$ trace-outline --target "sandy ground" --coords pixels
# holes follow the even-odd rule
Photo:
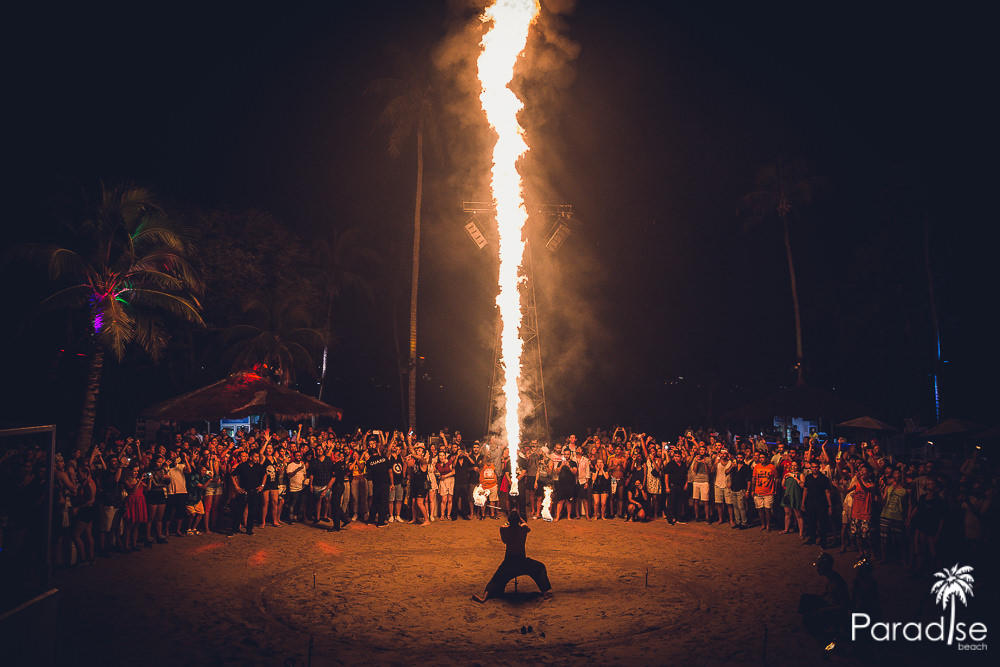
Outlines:
[[[542,600],[530,578],[519,578],[517,592],[481,605],[472,601],[503,557],[498,520],[460,521],[423,527],[395,524],[381,530],[354,522],[338,535],[306,525],[260,528],[255,536],[191,536],[58,574],[60,596],[58,643],[59,664],[239,665],[430,664],[627,664],[631,665],[808,664],[825,660],[818,643],[803,630],[796,608],[800,593],[823,591],[812,564],[819,548],[799,545],[798,537],[698,523],[670,526],[664,521],[636,525],[617,521],[532,521],[527,554],[546,563],[556,595]],[[928,582],[907,579],[896,565],[877,568],[886,618],[909,619],[930,600]],[[831,663],[889,662],[943,664],[930,654],[895,648],[864,661],[856,651],[830,659]],[[851,583],[854,554],[834,554],[838,571]]]

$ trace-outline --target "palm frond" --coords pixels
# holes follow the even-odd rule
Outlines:
[[[87,284],[78,284],[63,289],[53,294],[46,298],[36,306],[34,310],[38,312],[47,312],[55,310],[80,308],[88,305],[93,295],[93,290],[91,286]]]
[[[178,253],[185,252],[187,248],[184,239],[173,226],[169,219],[162,215],[144,216],[137,227],[130,236],[132,244],[136,248],[136,252],[140,254],[146,249],[155,248],[168,248]]]
[[[56,280],[65,276],[82,276],[86,274],[87,262],[76,251],[52,244],[25,243],[17,246],[8,253],[10,260],[24,262],[25,264],[45,267],[49,280]]]
[[[133,184],[127,183],[103,189],[102,200],[96,221],[98,227],[105,227],[110,224],[120,224],[131,232],[137,227],[144,216],[163,212],[162,208],[157,202],[157,197],[151,189]]]
[[[148,254],[136,259],[126,271],[125,278],[131,280],[143,281],[146,273],[160,273],[169,275],[176,279],[176,287],[179,291],[188,290],[199,294],[203,287],[199,276],[194,268],[186,259],[174,252],[165,250]]]
[[[155,308],[199,325],[205,325],[200,313],[201,308],[200,303],[192,296],[183,296],[159,290],[139,288],[125,288],[120,293],[121,297],[136,306],[145,306]]]
[[[147,317],[137,319],[134,338],[134,342],[140,346],[155,361],[159,361],[166,346],[169,340],[169,336],[156,319]]]
[[[220,332],[224,342],[231,342],[238,339],[245,339],[259,334],[263,331],[255,326],[247,324],[238,324],[227,327]]]
[[[112,352],[119,361],[123,359],[126,346],[135,337],[135,319],[121,300],[111,297],[103,300],[95,309],[95,337],[104,347]]]
[[[299,328],[288,332],[284,337],[290,341],[305,345],[312,344],[316,344],[319,348],[326,343],[327,339],[325,335],[321,330],[314,328]]]

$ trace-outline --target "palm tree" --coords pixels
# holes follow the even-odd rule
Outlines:
[[[200,304],[195,294],[200,288],[199,282],[186,258],[188,247],[175,225],[149,190],[131,184],[109,188],[102,186],[101,200],[93,214],[72,230],[77,240],[74,248],[51,245],[23,246],[24,252],[47,264],[49,279],[63,286],[39,305],[40,310],[61,309],[87,310],[88,334],[92,345],[80,425],[77,436],[77,449],[87,449],[91,443],[105,355],[109,351],[119,362],[133,342],[157,361],[168,340],[160,317],[165,314],[201,325]]]
[[[740,211],[745,214],[745,228],[749,229],[776,216],[781,222],[788,266],[793,304],[795,325],[797,386],[805,384],[801,317],[797,282],[790,236],[790,221],[801,208],[809,204],[829,186],[826,179],[820,176],[810,176],[807,163],[800,159],[787,164],[782,161],[760,168],[756,180],[756,190],[744,196],[740,203]]]
[[[288,386],[295,382],[298,371],[305,371],[308,375],[313,375],[313,359],[309,348],[319,349],[324,345],[328,337],[326,333],[309,326],[310,322],[309,311],[301,301],[285,293],[270,291],[262,297],[252,297],[245,302],[242,310],[247,322],[227,328],[224,333],[227,341],[233,342],[224,358],[231,362],[231,371],[250,370],[265,371],[280,384]]]
[[[390,98],[377,119],[376,127],[389,126],[388,149],[392,157],[398,157],[407,141],[414,136],[416,141],[416,188],[414,210],[412,263],[410,301],[408,377],[408,426],[410,431],[415,431],[416,425],[417,333],[417,306],[419,270],[422,198],[423,190],[425,132],[431,145],[435,145],[434,139],[436,132],[433,117],[435,109],[430,60],[426,54],[418,58],[397,50],[394,55],[400,77],[375,80],[370,84],[368,92]]]
[[[943,366],[940,330],[931,260],[930,221],[929,217],[925,214],[923,231],[924,239],[924,261],[927,280],[930,311],[933,328],[935,347],[935,353],[934,366],[932,375],[933,381],[935,421],[941,423],[941,410],[939,376]]]
[[[320,386],[317,398],[321,401],[325,384],[329,348],[331,336],[334,301],[346,290],[354,290],[369,299],[373,298],[371,287],[364,273],[365,267],[379,263],[380,259],[376,252],[362,243],[362,228],[355,227],[335,233],[332,245],[323,239],[318,239],[314,247],[313,258],[317,280],[323,290],[327,308],[324,328],[327,333],[322,352]]]
[[[944,611],[951,607],[951,619],[947,645],[952,645],[954,636],[956,609],[956,598],[967,607],[967,597],[972,597],[974,579],[972,575],[973,568],[969,566],[960,567],[957,563],[951,568],[945,567],[943,571],[933,574],[940,580],[933,584],[931,592],[936,595],[935,602],[941,604]]]

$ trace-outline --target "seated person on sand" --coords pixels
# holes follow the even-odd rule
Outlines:
[[[834,569],[833,557],[825,552],[820,554],[815,563],[817,573],[825,579],[825,592],[821,595],[803,594],[800,599],[798,611],[802,616],[804,625],[809,633],[825,642],[835,641],[845,635],[850,615],[851,598],[846,582]]]
[[[472,597],[477,602],[484,602],[489,598],[502,594],[508,581],[518,576],[526,575],[531,577],[545,597],[550,597],[551,586],[543,563],[526,557],[525,550],[526,535],[531,530],[522,520],[517,509],[510,511],[508,525],[500,527],[500,538],[506,546],[505,557],[481,595]]]

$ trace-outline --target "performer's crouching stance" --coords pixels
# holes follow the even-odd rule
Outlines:
[[[481,603],[502,593],[510,580],[518,576],[526,575],[531,577],[545,597],[551,597],[551,587],[544,564],[540,562],[526,557],[525,550],[526,535],[531,530],[523,521],[518,510],[512,510],[508,517],[508,525],[500,527],[500,538],[506,546],[505,557],[481,595],[473,596],[474,600]]]

